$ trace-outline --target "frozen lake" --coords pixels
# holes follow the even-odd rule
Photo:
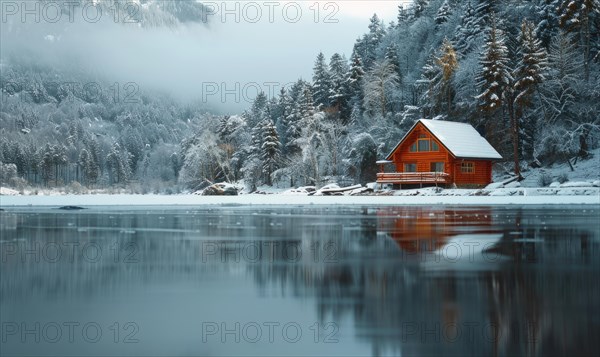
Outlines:
[[[595,355],[600,348],[600,206],[424,207],[365,207],[355,206],[246,206],[106,208],[101,206],[79,211],[62,211],[58,209],[6,207],[0,214],[0,308],[2,356],[111,356],[238,355],[242,356],[285,355],[405,355],[479,355]]]

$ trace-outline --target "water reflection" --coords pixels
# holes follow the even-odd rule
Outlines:
[[[322,354],[366,355],[595,355],[600,347],[597,337],[600,333],[600,289],[596,283],[600,277],[598,209],[580,208],[568,210],[542,208],[334,207],[254,208],[230,208],[175,210],[58,212],[26,210],[0,213],[1,246],[0,297],[3,328],[3,351],[10,355],[174,355],[242,355]],[[112,335],[92,345],[86,341],[50,343],[27,335],[23,344],[20,330],[12,334],[10,322],[29,323],[59,321],[98,322],[108,334],[115,321],[122,331],[125,323],[133,321],[139,326],[138,344],[115,343]],[[306,337],[295,344],[284,340],[224,343],[218,338],[204,340],[202,322],[248,322],[298,322]],[[324,339],[312,339],[313,324],[335,323],[337,343],[323,343]]]

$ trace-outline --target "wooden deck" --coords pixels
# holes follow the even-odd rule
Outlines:
[[[450,175],[446,173],[440,172],[412,172],[408,173],[377,173],[377,183],[382,184],[448,184],[449,182]]]

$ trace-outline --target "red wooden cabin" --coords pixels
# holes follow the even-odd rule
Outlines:
[[[446,121],[421,119],[417,121],[386,158],[377,162],[381,167],[381,171],[377,176],[377,184],[394,184],[401,188],[431,186],[435,186],[479,187],[487,185],[492,182],[492,166],[495,161],[502,159],[501,155],[469,124]],[[383,172],[385,164],[393,164],[396,172],[390,173]]]

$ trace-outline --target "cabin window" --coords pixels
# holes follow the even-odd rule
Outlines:
[[[404,172],[417,172],[417,167],[416,163],[405,163],[404,166]]]
[[[430,171],[433,172],[444,172],[444,162],[432,162],[430,165]]]
[[[423,134],[421,134],[418,138],[409,148],[409,152],[420,152],[439,151],[439,146],[437,142]]]
[[[462,162],[461,165],[461,172],[464,173],[473,173],[475,172],[474,167],[474,162]]]

